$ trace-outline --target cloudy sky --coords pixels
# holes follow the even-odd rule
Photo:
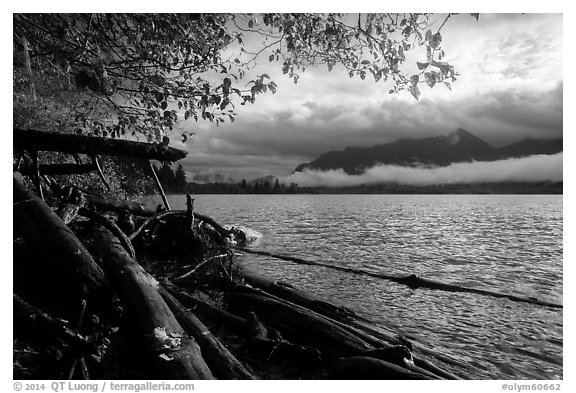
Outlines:
[[[197,134],[184,145],[174,141],[174,146],[186,149],[190,154],[182,163],[190,179],[196,174],[221,173],[237,179],[250,179],[266,175],[288,176],[299,163],[308,162],[329,150],[341,150],[348,146],[368,146],[390,142],[405,137],[422,137],[448,134],[460,126],[496,146],[527,138],[557,138],[562,136],[563,79],[562,37],[563,19],[561,14],[481,14],[478,23],[466,13],[453,17],[443,28],[443,47],[447,54],[447,59],[462,74],[450,91],[442,85],[431,89],[423,86],[421,99],[417,101],[407,92],[389,96],[390,83],[357,78],[350,79],[342,67],[335,67],[330,73],[326,68],[312,69],[301,74],[297,86],[282,73],[280,63],[269,63],[265,52],[256,68],[257,74],[268,73],[279,86],[276,94],[259,95],[255,105],[236,106],[238,116],[235,122],[219,125],[189,121],[182,125]],[[560,177],[563,158],[559,156]],[[440,13],[437,18],[441,22],[444,16]]]

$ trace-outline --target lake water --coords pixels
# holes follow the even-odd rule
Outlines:
[[[240,224],[262,232],[263,238],[251,248],[343,266],[359,268],[389,274],[414,274],[445,282],[563,303],[563,257],[562,196],[481,195],[196,195],[195,210],[210,216],[222,224]],[[244,261],[266,275],[286,281],[346,306],[403,335],[469,365],[468,376],[475,379],[558,379],[563,377],[563,339],[562,310],[467,293],[454,293],[425,289],[412,290],[405,286],[384,280],[317,267],[305,266],[266,257],[244,255]],[[172,208],[185,209],[185,196],[170,196]]]

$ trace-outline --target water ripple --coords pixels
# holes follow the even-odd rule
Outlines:
[[[478,196],[310,195],[196,195],[197,209],[222,223],[240,223],[262,232],[264,236],[256,248],[298,257],[389,274],[418,274],[425,277],[464,286],[508,293],[525,297],[530,296],[561,303],[563,283],[562,268],[562,196]],[[349,274],[319,267],[303,266],[268,258],[248,257],[247,261],[265,274],[283,279],[352,308],[377,322],[470,365],[471,379],[562,379],[563,330],[562,311],[466,293],[451,293],[424,289],[412,290],[404,286],[374,278]],[[183,208],[185,198],[174,197],[171,205]]]

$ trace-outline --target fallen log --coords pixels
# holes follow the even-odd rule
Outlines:
[[[20,177],[15,174],[13,179],[14,215],[14,231],[21,236],[41,254],[50,260],[51,267],[61,275],[61,284],[70,288],[78,298],[92,300],[96,303],[104,301],[108,298],[109,286],[103,271],[77,237],[47,204],[27,189]]]
[[[394,364],[375,358],[360,356],[355,356],[338,359],[330,370],[330,375],[333,379],[366,380],[427,380],[431,379],[430,377],[404,368]]]
[[[290,341],[318,348],[323,354],[331,357],[352,356],[372,348],[368,343],[332,321],[312,311],[261,294],[233,291],[226,296],[231,307],[245,313],[254,312],[269,325],[280,332]]]
[[[66,153],[75,153],[91,155],[129,156],[130,157],[174,162],[186,157],[187,152],[158,143],[153,144],[119,139],[104,138],[68,133],[48,132],[32,130],[14,129],[13,136],[13,148],[20,149],[42,151],[54,151]]]
[[[130,240],[133,240],[142,234],[144,230],[153,224],[161,219],[169,217],[178,217],[186,220],[188,216],[188,212],[185,210],[172,210],[156,213],[147,219],[129,236]],[[194,215],[196,221],[202,221],[208,224],[214,228],[220,235],[226,237],[231,233],[221,226],[215,221],[209,217],[205,215],[195,212]]]
[[[128,211],[135,215],[140,216],[150,216],[155,214],[157,212],[155,210],[145,205],[136,202],[121,200],[106,199],[92,195],[85,195],[87,201],[92,205],[100,210],[114,212],[118,213]]]
[[[303,291],[296,288],[289,283],[263,276],[244,266],[237,270],[241,276],[246,282],[252,286],[263,290],[278,297],[317,312],[325,316],[341,321],[347,321],[356,317],[355,312],[345,307],[332,304],[308,292]]]
[[[296,288],[289,284],[263,276],[245,267],[238,270],[247,283],[277,297],[307,308],[333,320],[337,324],[348,330],[379,350],[384,351],[399,345],[411,345],[403,339],[359,316],[349,309],[329,303],[310,293]],[[456,376],[436,366],[432,363],[412,354],[413,361],[416,366],[445,379],[461,379]],[[436,357],[441,360],[464,368],[462,364],[452,362],[447,356],[428,350],[428,355]]]
[[[186,292],[171,285],[165,287],[167,291],[175,297],[185,306],[196,310],[203,315],[213,320],[220,322],[225,326],[245,334],[251,334],[252,332],[247,320],[228,311],[214,306],[196,296],[192,293]]]
[[[180,302],[167,291],[164,287],[160,286],[159,291],[165,301],[173,312],[176,318],[186,332],[195,338],[201,348],[204,359],[214,374],[219,379],[235,379],[248,380],[255,379],[253,375],[248,371],[191,311],[185,309]]]
[[[121,229],[113,222],[104,216],[94,211],[84,208],[80,208],[79,212],[82,216],[87,217],[92,219],[96,222],[101,225],[113,234],[132,258],[136,258],[135,251],[131,242]]]
[[[93,347],[87,339],[76,331],[70,328],[59,320],[52,317],[47,313],[23,300],[17,295],[13,293],[13,315],[14,323],[22,327],[30,334],[36,337],[41,336],[49,336],[52,338],[57,337],[63,339],[80,351],[94,352]]]
[[[227,311],[211,305],[195,296],[186,292],[175,289],[172,285],[165,288],[177,297],[188,307],[192,307],[212,320],[216,321],[228,328],[243,335],[247,340],[245,346],[252,356],[256,353],[262,354],[266,364],[272,357],[277,358],[294,361],[300,366],[307,365],[317,365],[321,359],[321,353],[315,348],[294,344],[284,339],[278,331],[270,329],[263,325],[254,312],[249,312],[246,318],[240,317]]]
[[[499,298],[505,298],[512,301],[528,303],[553,308],[563,308],[563,305],[552,302],[542,300],[532,297],[522,297],[481,289],[464,287],[457,285],[444,283],[437,281],[423,278],[414,274],[406,276],[393,275],[369,271],[357,268],[352,268],[334,265],[321,262],[307,260],[302,258],[276,254],[264,251],[254,250],[236,247],[237,249],[250,254],[266,256],[299,264],[313,266],[319,266],[334,270],[383,279],[406,285],[412,289],[425,288],[454,292],[465,292],[472,293]]]
[[[126,309],[131,315],[141,333],[145,343],[147,352],[152,361],[152,369],[157,374],[153,377],[164,379],[215,379],[202,357],[200,348],[195,340],[187,335],[162,297],[159,292],[159,283],[151,276],[132,258],[128,254],[120,242],[106,230],[97,229],[96,249],[114,284]]]

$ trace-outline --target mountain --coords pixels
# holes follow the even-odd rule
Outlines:
[[[362,148],[352,148],[348,147],[342,151],[334,151],[326,153],[311,162],[299,165],[294,171],[299,172],[307,169],[326,170],[342,168],[347,174],[359,174],[378,164],[390,164],[402,166],[426,165],[433,166],[446,166],[454,162],[489,161],[535,154],[551,154],[562,151],[562,140],[549,141],[532,139],[499,148],[494,147],[466,130],[460,128],[448,136],[438,136],[418,139],[406,138],[391,143]]]
[[[528,138],[517,143],[507,145],[498,149],[502,157],[508,158],[511,157],[521,157],[538,154],[554,154],[563,151],[563,139],[543,140]]]

